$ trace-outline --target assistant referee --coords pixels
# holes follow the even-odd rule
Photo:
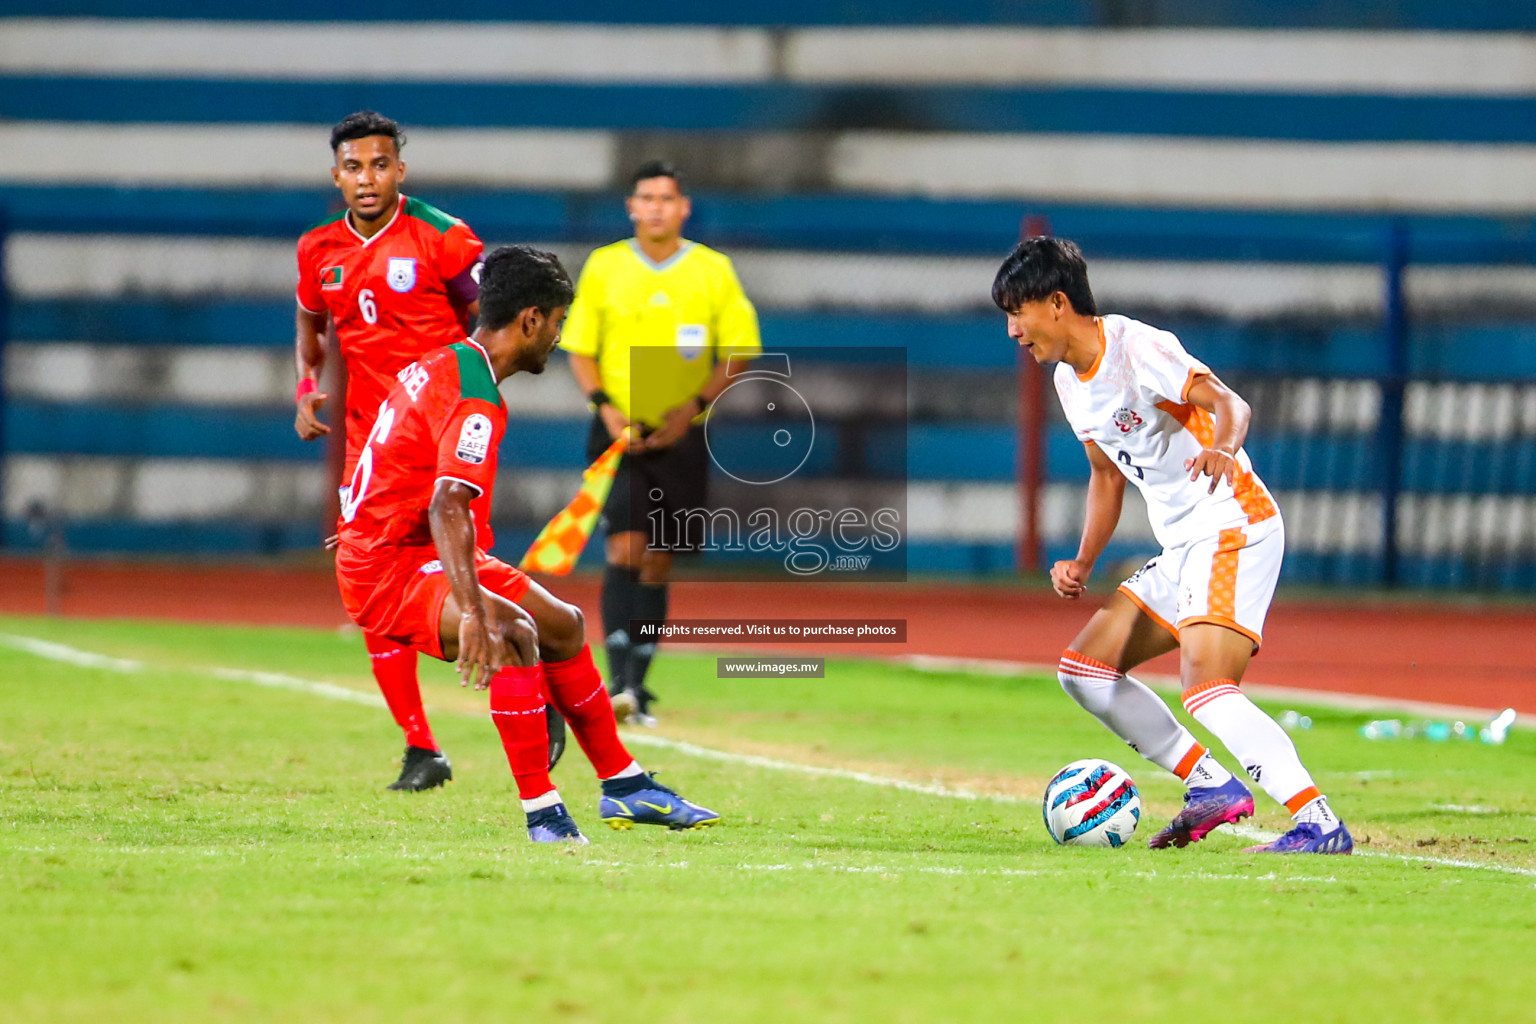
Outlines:
[[[587,456],[594,460],[628,425],[635,428],[602,514],[608,542],[601,606],[615,712],[623,720],[632,716],[641,724],[655,724],[645,678],[655,651],[655,642],[632,643],[630,620],[665,621],[673,553],[660,543],[648,543],[648,516],[659,508],[670,521],[683,510],[706,507],[709,458],[698,421],[707,406],[726,386],[727,354],[750,354],[761,350],[756,312],[743,291],[728,257],[680,234],[692,209],[679,170],[669,163],[651,160],[635,170],[626,206],[635,236],[595,250],[583,268],[562,336],[576,380],[594,409]]]

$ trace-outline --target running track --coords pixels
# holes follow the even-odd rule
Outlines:
[[[1489,709],[1513,707],[1523,714],[1536,715],[1536,662],[1530,648],[1536,637],[1536,607],[1281,601],[1273,608],[1265,630],[1267,643],[1245,679],[1254,683]],[[1047,592],[1017,587],[947,583],[856,585],[687,583],[672,587],[671,617],[696,619],[831,618],[906,619],[907,644],[823,644],[798,647],[824,654],[929,655],[1052,664],[1081,627],[1095,604],[1060,600]],[[79,562],[68,566],[62,610],[66,616],[128,618],[333,628],[347,623],[328,569]],[[32,560],[0,559],[0,614],[41,614],[45,611],[43,566]],[[591,623],[598,622],[596,577],[545,581],[552,591],[583,606]],[[1148,666],[1156,672],[1177,673],[1171,656]]]

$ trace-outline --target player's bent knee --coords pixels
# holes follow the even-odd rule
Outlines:
[[[574,605],[556,600],[543,615],[540,622],[539,639],[542,658],[547,661],[563,661],[577,656],[585,643],[585,621],[583,612]]]
[[[537,629],[532,620],[526,617],[512,620],[503,625],[503,632],[509,652],[514,664],[524,667],[537,663],[539,648]]]
[[[512,664],[523,667],[534,664],[538,660],[539,640],[538,627],[533,617],[527,610],[496,595],[488,595],[486,605],[505,641]]]
[[[1069,647],[1063,653],[1058,664],[1058,681],[1065,692],[1084,709],[1096,715],[1106,714],[1112,702],[1118,675],[1108,665],[1085,656]]]
[[[1253,643],[1247,635],[1219,625],[1201,623],[1188,625],[1180,632],[1184,641],[1181,648],[1181,678],[1185,688],[1212,680],[1229,679],[1240,682],[1252,657]]]

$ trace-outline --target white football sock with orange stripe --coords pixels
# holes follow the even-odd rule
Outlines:
[[[1325,835],[1340,826],[1340,821],[1328,804],[1326,797],[1318,795],[1293,812],[1293,818],[1298,822],[1309,822],[1319,825]]]
[[[1078,703],[1145,758],[1185,780],[1198,764],[1212,774],[1229,775],[1209,757],[1204,747],[1182,726],[1164,701],[1142,683],[1109,665],[1069,649],[1062,654],[1058,668],[1058,677],[1064,690]],[[1223,779],[1200,785],[1219,785]]]
[[[1204,746],[1197,743],[1181,763],[1174,771],[1190,788],[1200,787],[1207,788],[1222,786],[1233,778],[1233,774],[1225,769],[1209,752]]]
[[[1282,727],[1250,701],[1231,679],[1222,679],[1200,684],[1183,691],[1183,704],[1191,715],[1218,738],[1239,761],[1256,784],[1295,816],[1322,797],[1301,761],[1293,743]],[[1328,813],[1333,825],[1318,821],[1328,832],[1338,821]]]

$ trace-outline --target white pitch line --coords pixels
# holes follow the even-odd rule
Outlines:
[[[1035,804],[1034,800],[1003,794],[981,794],[937,784],[927,784],[853,770],[810,765],[757,755],[737,753],[699,746],[689,742],[628,730],[622,734],[626,742],[670,750],[702,759],[798,773],[817,777],[834,778],[927,795],[970,801],[985,800],[1011,804]]]
[[[148,666],[143,662],[106,656],[35,638],[0,633],[0,643],[45,659],[83,667],[100,669],[122,673],[132,673],[145,670]]]
[[[278,673],[216,667],[201,669],[221,680],[247,682],[262,686],[311,694],[329,699],[380,708],[387,708],[387,704],[380,695],[367,693],[339,685],[309,680]]]
[[[1503,709],[1479,708],[1348,693],[1339,693],[1260,683],[1243,682],[1242,688],[1250,697],[1270,702],[1318,706],[1347,711],[1394,713],[1407,717],[1462,719],[1493,718]],[[870,659],[886,661],[926,673],[960,673],[1009,678],[1043,676],[1050,677],[1056,675],[1057,665],[1003,660],[925,655],[899,655],[895,657]],[[1135,677],[1154,689],[1178,694],[1182,687],[1177,676],[1137,671]],[[1531,727],[1528,715],[1516,719],[1516,727]]]
[[[713,749],[691,743],[626,730],[623,738],[638,745],[667,749],[697,758],[838,779],[950,799],[987,800],[1010,804],[1034,804],[1034,800],[1003,794],[980,794],[935,784],[926,784],[864,772],[810,765],[773,758]],[[176,670],[207,673],[215,678],[301,692],[329,699],[377,707],[386,706],[380,697],[337,685],[274,673],[214,667],[186,666]],[[151,668],[148,663],[103,655],[40,639],[0,633],[0,644],[49,660],[122,673],[137,673]],[[1360,855],[1441,866],[1536,877],[1536,869],[1453,859],[1359,850]],[[1267,843],[1278,834],[1235,824],[1229,828],[1237,836]]]
[[[188,666],[179,670],[195,673],[205,673],[226,681],[247,682],[262,686],[306,693],[335,700],[382,708],[388,707],[382,697],[334,684],[309,680],[278,673],[219,667]],[[146,662],[103,655],[40,639],[0,633],[0,644],[46,659],[82,667],[99,669],[127,674],[143,672],[152,667]]]
[[[1375,851],[1366,851],[1357,849],[1355,853],[1360,856],[1391,859],[1409,862],[1418,862],[1438,866],[1484,870],[1536,878],[1536,870],[1514,866],[1489,864],[1481,862],[1457,859],[1432,857]]]

